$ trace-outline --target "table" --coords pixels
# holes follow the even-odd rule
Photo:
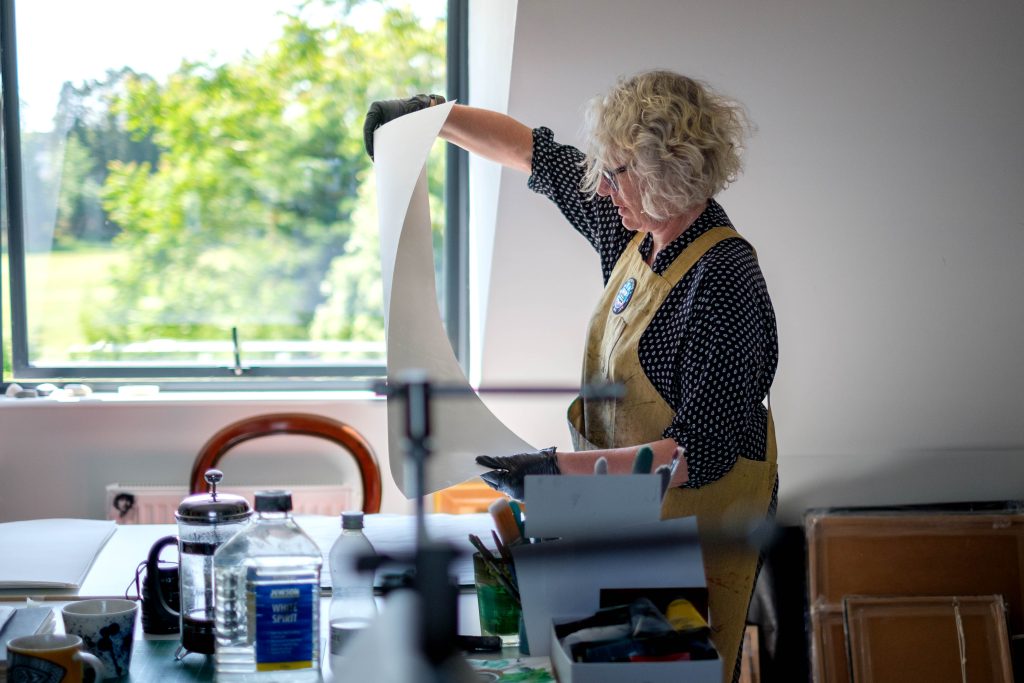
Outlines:
[[[68,602],[79,599],[136,597],[133,583],[138,564],[145,560],[153,543],[163,536],[176,534],[176,525],[120,525],[100,552],[80,588],[76,590],[56,589],[0,590],[0,603],[23,603],[26,598],[49,603],[58,610]],[[146,681],[213,681],[214,658],[192,653],[179,662],[173,658],[179,643],[177,636],[153,636],[142,633],[140,616],[137,623],[131,675],[121,680],[131,683]],[[432,515],[433,524],[428,522],[428,529],[442,529],[443,533],[432,536],[453,540],[461,548],[473,548],[466,539],[470,530],[483,538],[489,538],[492,525],[489,515]],[[379,536],[386,525],[411,532],[412,519],[404,516],[372,515],[366,517],[367,534],[378,550],[391,553],[411,551],[409,533],[397,534],[398,538],[385,539]],[[469,585],[460,591],[458,598],[459,634],[479,634],[479,622],[475,591]],[[341,530],[335,518],[301,518],[297,520],[322,548],[329,546]],[[331,680],[327,650],[329,591],[322,593],[320,622],[322,664],[325,680]],[[515,658],[519,652],[511,647],[496,657]],[[457,572],[465,582],[466,569]],[[58,615],[58,632],[64,629]],[[469,576],[473,576],[470,561]],[[325,567],[323,575],[330,577]]]
[[[119,680],[125,683],[194,683],[214,680],[214,660],[212,656],[190,653],[179,661],[174,658],[179,642],[177,635],[157,636],[142,634],[141,615],[136,621],[136,636],[133,648],[131,671],[128,676]],[[476,595],[468,590],[459,595],[459,612],[460,632],[470,634],[479,633],[479,622],[476,616]],[[327,619],[330,601],[330,597],[321,597],[320,634],[321,666],[324,680],[333,680],[327,644],[329,628]],[[490,655],[494,658],[502,657],[507,658],[517,657],[518,652],[514,649],[508,649],[499,655]],[[49,601],[49,605],[59,611],[69,601]],[[63,633],[63,623],[58,615],[56,631]]]
[[[133,582],[138,565],[146,560],[151,546],[162,536],[177,535],[177,526],[172,524],[151,525],[120,525],[98,554],[81,586],[77,590],[61,589],[0,589],[0,601],[21,599],[28,597],[39,600],[64,600],[76,598],[126,597],[126,590],[134,594]],[[427,527],[431,538],[449,542],[463,554],[452,568],[461,587],[473,587],[473,572],[471,558],[474,548],[467,538],[470,533],[477,535],[492,549],[491,534],[494,522],[487,513],[465,515],[435,514],[427,516]],[[408,515],[376,514],[365,516],[365,532],[378,553],[396,556],[409,556],[415,549],[414,518]],[[296,520],[322,550],[325,562],[322,572],[322,582],[329,586],[328,551],[340,532],[340,523],[337,518],[328,516],[297,516]],[[163,557],[170,558],[173,552],[168,549]]]

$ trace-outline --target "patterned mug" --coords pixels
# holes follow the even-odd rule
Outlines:
[[[85,679],[84,665],[90,667],[99,679],[105,672],[103,664],[94,656],[87,652],[82,652],[83,640],[78,636],[66,634],[43,634],[24,636],[12,639],[7,645],[7,683],[82,683]]]
[[[122,599],[92,599],[70,603],[61,610],[66,633],[81,637],[85,650],[98,658],[104,665],[106,677],[117,678],[127,675],[130,668],[138,606],[138,602]]]

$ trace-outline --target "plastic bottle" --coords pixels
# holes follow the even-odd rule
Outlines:
[[[214,555],[215,615],[215,660],[217,681],[271,681],[283,683],[320,680],[319,596],[322,555],[314,541],[302,531],[291,516],[291,494],[287,491],[260,491],[255,494],[255,521],[217,549]]]
[[[346,645],[354,632],[366,627],[376,617],[377,609],[373,593],[374,575],[372,571],[360,572],[355,568],[358,557],[375,555],[375,551],[363,531],[363,512],[342,512],[342,532],[329,552],[329,565],[331,574],[332,594],[329,614],[331,663],[333,672],[339,680],[343,680],[343,671],[338,669],[344,665],[341,659]]]

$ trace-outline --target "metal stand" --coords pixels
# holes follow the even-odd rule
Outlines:
[[[425,522],[425,473],[426,461],[430,454],[430,412],[431,386],[425,372],[415,370],[403,373],[401,383],[394,387],[388,389],[389,396],[401,399],[404,405],[405,449],[414,469],[413,483],[414,490],[417,546],[427,541]]]
[[[449,574],[449,566],[456,556],[456,550],[447,544],[432,541],[427,535],[425,509],[425,473],[426,461],[430,454],[430,412],[431,386],[425,372],[416,370],[403,373],[401,383],[387,389],[389,397],[401,398],[404,406],[405,449],[414,469],[414,485],[416,528],[415,585],[421,599],[420,628],[419,637],[422,654],[436,671],[444,661],[457,653],[456,640],[458,626],[457,611],[457,586],[452,583]]]
[[[425,476],[426,462],[431,453],[430,432],[430,402],[438,396],[455,397],[473,395],[473,391],[463,386],[431,385],[425,371],[411,370],[402,373],[398,382],[391,384],[380,382],[374,387],[377,394],[402,400],[404,408],[404,447],[414,472],[414,488],[417,543],[414,564],[416,570],[415,587],[419,595],[418,642],[420,653],[432,671],[431,682],[446,683],[462,677],[464,667],[452,664],[459,655],[457,644],[458,588],[450,579],[449,566],[458,553],[456,549],[447,544],[432,541],[427,535],[425,508]],[[494,388],[482,391],[493,393],[558,394],[575,393],[576,388]],[[617,384],[598,387],[584,387],[583,395],[595,399],[614,399],[622,396],[622,387]]]

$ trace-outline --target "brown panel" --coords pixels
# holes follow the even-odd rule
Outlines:
[[[850,683],[846,651],[846,637],[842,610],[841,606],[821,610],[812,616],[812,622],[815,626],[812,635],[812,666],[815,672],[815,680],[833,683]]]
[[[850,595],[896,595],[901,596],[1002,595],[1008,605],[1010,634],[1024,634],[1024,513],[826,512],[810,512],[804,520],[808,546],[808,587],[814,647],[813,668],[815,682],[848,683],[846,650],[837,644],[835,614],[841,614],[843,597]]]
[[[844,600],[852,671],[854,683],[904,683],[908,681],[927,681],[931,683],[961,683],[965,681],[984,681],[988,683],[1011,683],[1012,677],[1003,601],[1000,596],[914,597],[866,597],[849,597]]]
[[[761,683],[759,633],[757,625],[746,625],[741,650],[741,666],[739,683]]]

